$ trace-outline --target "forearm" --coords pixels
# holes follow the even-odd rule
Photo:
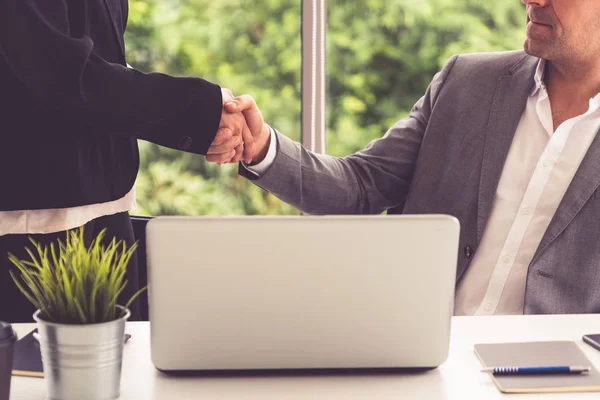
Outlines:
[[[80,124],[97,134],[120,134],[150,141],[167,147],[180,149],[199,154],[205,154],[216,133],[221,116],[222,100],[220,88],[204,80],[195,78],[177,78],[162,74],[154,73],[148,74],[116,65],[107,66],[103,60],[99,60],[99,64],[94,68],[90,68],[81,81],[80,92],[83,96],[66,96],[63,102],[59,103],[64,111],[73,114]]]
[[[241,173],[259,186],[299,209],[310,214],[377,214],[404,203],[407,197],[431,108],[431,92],[429,89],[425,96],[416,104],[408,118],[399,121],[380,139],[372,141],[366,149],[348,157],[342,158],[314,154],[281,134],[276,134],[278,148],[271,166],[261,168],[260,176],[253,175],[248,171],[242,169]]]
[[[285,202],[306,213],[317,215],[332,214],[360,214],[381,212],[376,206],[377,201],[370,203],[354,169],[352,160],[316,154],[305,149],[299,144],[278,133],[275,135],[277,151],[274,160],[265,172],[258,176],[241,165],[240,173],[258,186],[271,193]]]

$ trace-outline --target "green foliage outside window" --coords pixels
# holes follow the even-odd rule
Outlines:
[[[343,157],[363,148],[372,140],[382,136],[395,121],[406,116],[412,106],[424,92],[432,77],[453,54],[523,48],[525,12],[520,0],[493,2],[481,0],[327,0],[327,153]],[[300,140],[301,92],[301,0],[184,0],[130,0],[130,15],[127,36],[128,62],[140,70],[165,72],[176,75],[199,76],[230,89],[236,94],[248,93],[254,96],[267,122],[295,140]],[[237,176],[237,166],[218,167],[204,162],[202,157],[169,150],[140,141],[142,162],[137,184],[138,214],[155,215],[173,214],[194,215],[267,214],[296,214],[295,210]]]

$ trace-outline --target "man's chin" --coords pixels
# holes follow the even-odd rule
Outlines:
[[[524,51],[529,55],[540,58],[546,58],[547,54],[547,51],[545,47],[540,45],[532,40],[528,38],[527,38],[524,43]]]

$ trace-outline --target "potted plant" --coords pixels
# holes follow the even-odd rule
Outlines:
[[[9,254],[10,260],[20,271],[20,279],[11,272],[12,278],[19,289],[37,309],[34,315],[37,324],[48,399],[59,400],[101,400],[118,398],[120,394],[120,381],[125,328],[125,324],[130,314],[128,308],[131,303],[145,288],[139,291],[123,306],[117,304],[117,299],[127,284],[125,277],[127,265],[138,243],[128,248],[124,242],[113,240],[106,246],[102,246],[105,229],[86,247],[82,228],[75,231],[68,231],[65,243],[59,241],[57,246],[43,247],[31,239],[35,251],[26,248],[31,260],[18,260],[14,255]]]

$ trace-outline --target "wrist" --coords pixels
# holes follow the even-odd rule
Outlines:
[[[261,133],[260,137],[256,142],[258,150],[257,151],[250,164],[248,165],[255,165],[263,161],[267,154],[269,149],[271,138],[271,132],[270,128],[267,124],[263,124],[263,129]]]

